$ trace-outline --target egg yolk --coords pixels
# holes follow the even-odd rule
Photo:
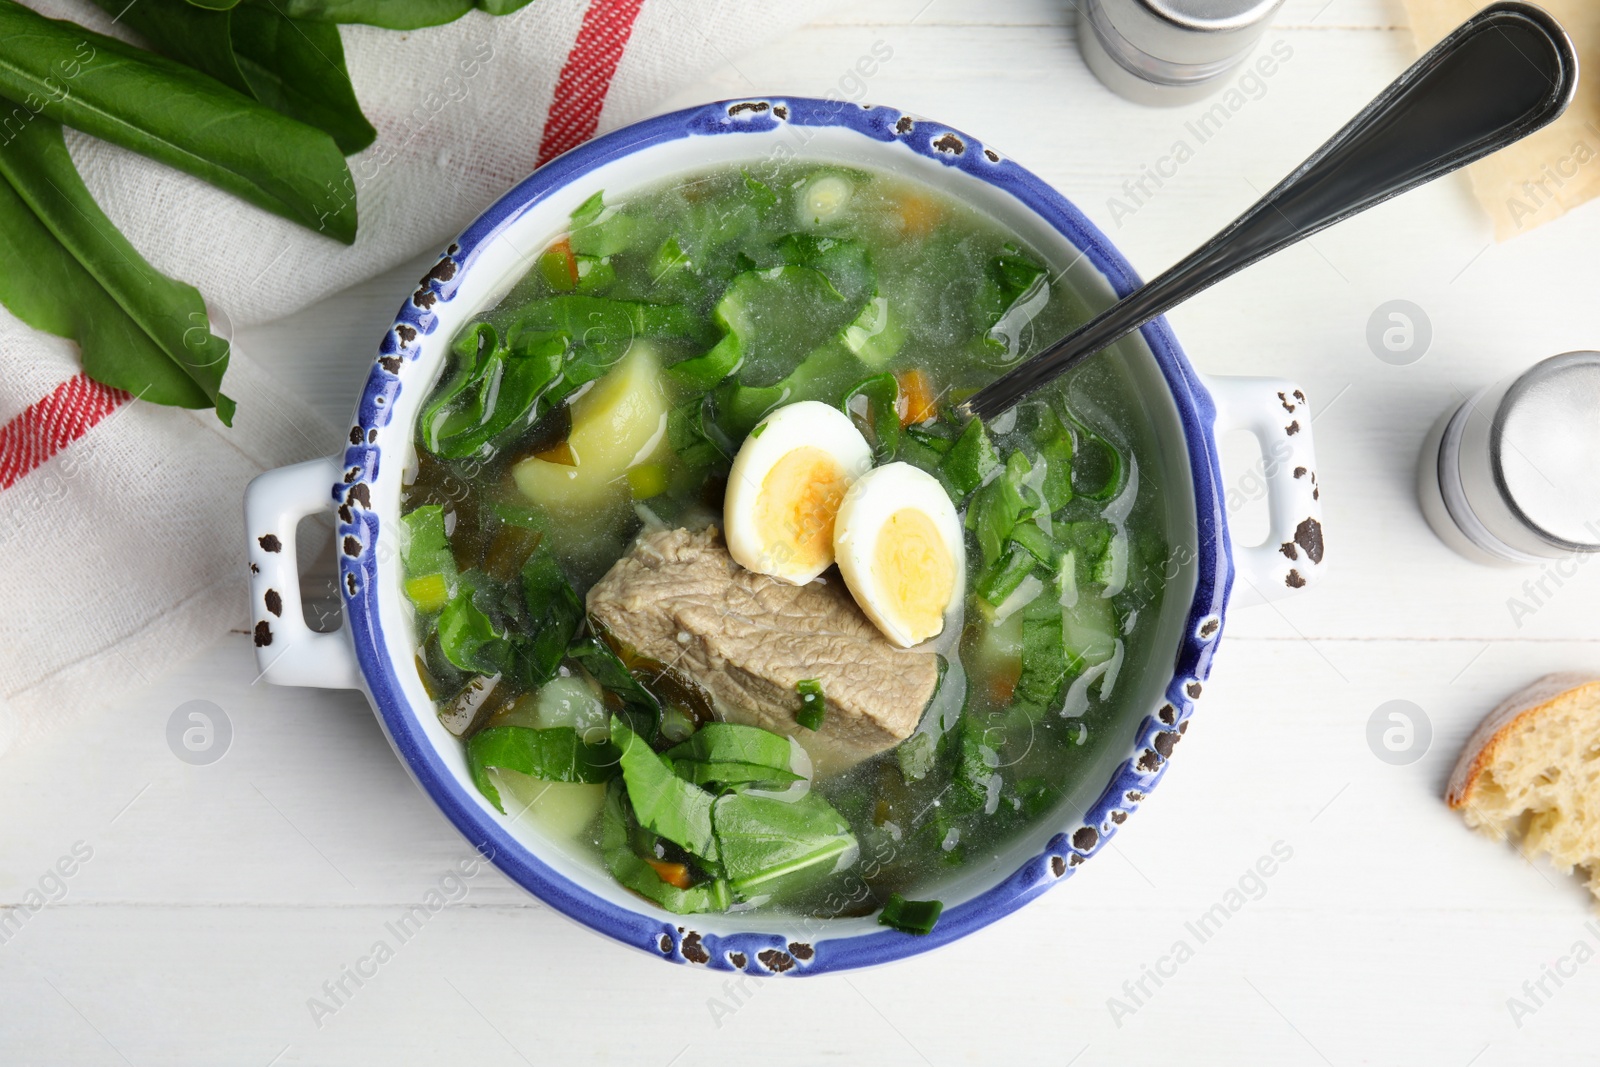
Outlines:
[[[796,571],[820,570],[832,562],[835,516],[848,485],[843,472],[832,455],[816,447],[806,446],[789,451],[770,468],[762,483],[755,509],[755,523],[766,557],[776,567]]]
[[[891,515],[880,531],[873,556],[873,570],[886,611],[914,643],[933,637],[943,630],[944,614],[954,589],[955,571],[950,551],[928,514],[914,508],[902,508]]]

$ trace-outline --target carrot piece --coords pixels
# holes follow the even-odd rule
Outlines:
[[[555,244],[562,254],[568,269],[571,286],[576,287],[580,276],[576,256],[571,247],[569,237],[564,236]]]
[[[686,864],[661,860],[646,857],[646,862],[652,867],[662,881],[679,889],[685,890],[691,887],[689,870]]]
[[[923,237],[932,232],[944,217],[944,210],[938,202],[931,198],[912,193],[902,196],[896,207],[902,234],[911,237]]]
[[[1006,669],[994,672],[988,680],[988,695],[991,705],[997,708],[1002,708],[1009,705],[1013,699],[1016,686],[1020,680],[1021,663],[1019,659],[1013,664],[1008,665]]]
[[[546,249],[539,259],[538,264],[541,272],[550,286],[558,291],[570,291],[576,287],[579,279],[578,264],[567,236],[563,236]]]
[[[997,677],[990,680],[989,689],[989,696],[992,706],[1004,708],[1010,704],[1014,695],[1016,685],[1019,678],[1005,677]]]
[[[903,404],[900,411],[900,419],[903,426],[921,423],[938,415],[937,396],[929,376],[919,368],[911,368],[896,375]]]

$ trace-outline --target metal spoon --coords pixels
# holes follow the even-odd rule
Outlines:
[[[1289,176],[1208,243],[1083,326],[990,384],[957,407],[960,414],[988,419],[1006,411],[1026,395],[1190,297],[1238,271],[1333,224],[1481,158],[1532,133],[1557,118],[1574,98],[1579,63],[1571,40],[1556,20],[1535,5],[1509,0],[1483,9],[1422,57]]]

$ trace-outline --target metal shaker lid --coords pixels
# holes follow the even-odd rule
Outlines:
[[[1571,352],[1540,361],[1512,383],[1495,411],[1489,432],[1490,465],[1497,486],[1510,509],[1537,534],[1556,547],[1582,552],[1600,546],[1600,352]]]
[[[1283,0],[1096,0],[1102,16],[1130,46],[1152,58],[1169,64],[1203,66],[1228,62],[1239,58],[1258,38]]]

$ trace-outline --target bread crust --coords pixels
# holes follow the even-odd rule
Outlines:
[[[1547,675],[1507,698],[1485,717],[1468,740],[1449,779],[1445,798],[1450,808],[1458,810],[1469,804],[1485,769],[1492,761],[1498,747],[1524,719],[1539,715],[1547,706],[1571,691],[1589,687],[1600,687],[1600,676],[1587,672],[1563,672]],[[1595,701],[1600,704],[1600,693]]]

